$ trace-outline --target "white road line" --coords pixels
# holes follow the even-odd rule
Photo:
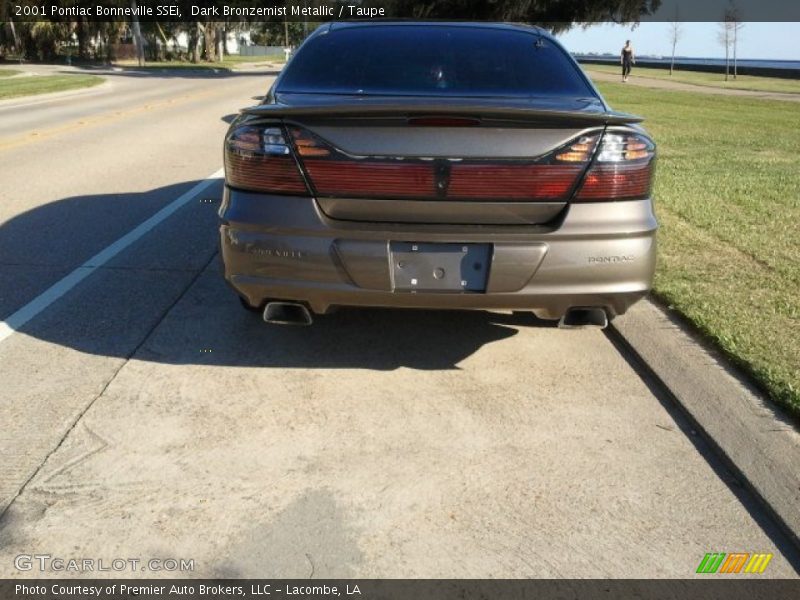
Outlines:
[[[17,330],[44,310],[95,271],[157,226],[222,177],[224,169],[219,169],[143,222],[92,257],[34,299],[9,316],[5,321],[0,321],[0,344]]]

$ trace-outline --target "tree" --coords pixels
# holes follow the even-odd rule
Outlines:
[[[196,63],[200,63],[200,50],[199,46],[200,42],[200,37],[202,24],[198,21],[191,25],[190,25],[188,34],[189,44],[189,53],[190,51],[191,62]]]
[[[14,10],[11,0],[0,0],[0,57],[2,57],[6,51],[10,49],[15,54],[19,54],[20,50],[20,39],[15,24],[13,20]]]
[[[379,3],[385,7],[389,15],[423,19],[450,19],[504,21],[538,24],[555,32],[567,30],[575,23],[605,22],[626,23],[638,22],[642,15],[652,14],[661,6],[661,0],[581,0],[577,1],[549,0],[383,0]],[[368,0],[363,4],[370,4]]]
[[[670,68],[670,75],[673,75],[674,67],[676,48],[677,44],[681,36],[682,32],[681,22],[679,20],[679,16],[677,6],[676,9],[675,20],[669,23],[669,37],[672,50]]]
[[[89,49],[91,48],[89,44],[92,26],[87,21],[85,17],[80,17],[76,23],[76,27],[75,31],[78,45],[78,58],[82,60],[88,60],[90,57]]]
[[[216,28],[214,23],[206,21],[203,27],[203,35],[204,57],[207,62],[214,62],[216,59],[216,51],[217,47],[216,38]]]
[[[140,61],[144,52],[150,60],[166,58],[168,44],[173,44],[179,32],[188,34],[190,60],[198,63],[203,56],[208,60],[221,59],[225,53],[225,42],[229,28],[247,27],[273,45],[298,45],[314,26],[313,22],[285,22],[281,19],[235,19],[227,23],[204,20],[166,21],[155,22],[143,19],[137,25],[136,21],[93,21],[80,17],[75,21],[13,21],[13,6],[18,2],[39,2],[43,0],[0,0],[0,53],[11,50],[30,59],[52,60],[77,38],[77,54],[84,59],[114,60],[120,37],[129,26],[132,31]],[[661,4],[661,0],[340,0],[348,4],[383,6],[390,16],[416,18],[506,21],[539,24],[555,32],[566,30],[575,24],[608,21],[619,23],[636,23],[643,15],[652,14]],[[260,6],[275,6],[277,0],[227,0],[225,5]],[[113,0],[116,6],[135,6],[143,0]],[[303,6],[329,5],[328,0],[303,0]],[[90,4],[90,0],[59,0],[53,4],[68,5],[79,3]],[[189,4],[183,0],[178,0],[179,5]]]
[[[144,66],[145,61],[144,50],[144,39],[142,35],[139,20],[137,14],[137,4],[136,0],[131,0],[130,4],[133,12],[132,21],[132,27],[138,63],[140,67]]]
[[[251,29],[251,38],[255,44],[259,45],[278,46],[297,46],[304,40],[304,24],[301,22],[268,21],[270,22],[260,22]],[[313,22],[309,24],[311,30],[316,29],[317,23]]]
[[[730,24],[732,36],[733,60],[733,78],[737,79],[737,51],[739,32],[744,26],[744,24],[740,19],[740,12],[734,1],[732,2],[727,12],[727,17]]]
[[[721,45],[723,45],[725,53],[725,81],[729,81],[730,61],[730,51],[733,38],[733,23],[729,18],[729,12],[725,11],[724,20],[720,24],[720,30],[718,34],[718,40]]]
[[[744,23],[739,21],[735,21],[733,27],[733,76],[735,80],[737,76],[737,47],[739,36],[739,31],[744,28]]]

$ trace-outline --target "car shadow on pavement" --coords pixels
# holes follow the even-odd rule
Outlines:
[[[23,334],[88,354],[179,364],[274,367],[395,369],[403,367],[424,370],[452,369],[483,346],[516,335],[520,328],[550,329],[555,323],[538,320],[530,313],[369,309],[342,309],[332,314],[316,316],[312,327],[267,325],[259,315],[245,310],[223,279],[218,254],[218,210],[222,184],[218,181],[178,211],[77,284],[19,328]],[[38,207],[0,224],[0,319],[4,320],[82,266],[91,258],[198,183],[190,181],[146,191],[73,197]]]
[[[215,272],[209,272],[197,282],[137,353],[137,359],[183,364],[197,364],[254,367],[393,370],[400,368],[423,370],[442,370],[457,369],[459,364],[486,345],[515,336],[521,327],[554,327],[551,323],[536,319],[531,313],[495,313],[487,311],[450,311],[344,308],[328,315],[316,315],[313,326],[285,326],[264,324],[260,314],[245,311]]]

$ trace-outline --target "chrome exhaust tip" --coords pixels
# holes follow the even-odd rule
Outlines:
[[[291,302],[270,302],[265,305],[263,315],[263,319],[266,323],[284,325],[298,325],[309,326],[313,322],[311,314],[305,305]]]
[[[607,313],[604,308],[596,307],[578,307],[571,308],[560,318],[558,328],[569,329],[597,328],[602,329],[607,327],[609,321]]]

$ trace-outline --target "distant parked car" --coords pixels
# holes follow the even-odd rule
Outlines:
[[[338,306],[498,309],[530,310],[542,319],[560,319],[563,325],[603,325],[649,292],[654,269],[656,223],[651,196],[656,149],[635,116],[612,111],[576,63],[552,36],[541,29],[507,24],[381,22],[324,24],[299,48],[260,105],[245,110],[232,124],[225,140],[225,191],[221,212],[221,246],[226,278],[247,307],[262,311],[267,322],[311,322],[311,315]]]

